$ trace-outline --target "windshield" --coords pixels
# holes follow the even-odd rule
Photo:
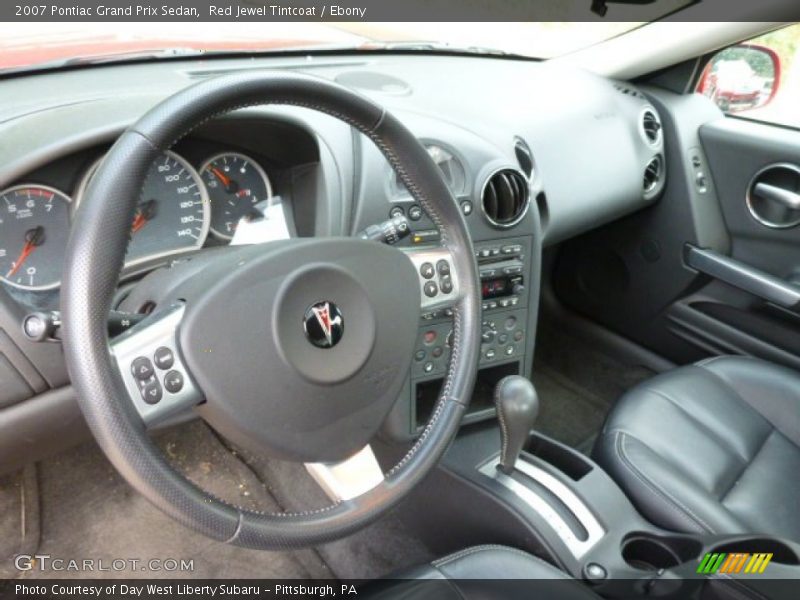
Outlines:
[[[289,50],[362,49],[450,50],[483,53],[501,52],[535,58],[552,58],[587,47],[641,26],[643,22],[594,22],[430,23],[308,23],[233,22],[155,23],[0,23],[0,68],[27,68],[66,62],[79,64],[130,58],[145,54],[153,57],[226,52],[263,52]],[[675,0],[674,6],[687,3]]]

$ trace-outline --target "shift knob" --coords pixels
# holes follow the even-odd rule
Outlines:
[[[512,472],[517,459],[526,441],[538,415],[540,406],[538,395],[531,381],[523,377],[514,375],[503,378],[497,385],[495,392],[495,400],[501,432],[502,440],[499,469],[507,474]]]

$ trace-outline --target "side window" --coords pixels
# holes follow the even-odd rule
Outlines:
[[[794,24],[720,51],[710,60],[703,73],[698,84],[697,92],[708,96],[726,113],[766,122],[800,128],[800,24]]]

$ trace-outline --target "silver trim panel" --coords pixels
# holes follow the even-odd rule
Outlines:
[[[798,206],[794,206],[794,199],[784,195],[789,194],[793,196],[798,196],[790,191],[779,188],[763,183],[757,183],[760,177],[771,170],[778,169],[783,169],[795,172],[800,178],[800,167],[790,163],[773,163],[762,168],[755,174],[748,185],[745,198],[747,208],[752,217],[761,224],[772,229],[787,229],[800,225],[800,216],[794,219],[781,223],[777,223],[764,218],[757,212],[754,202],[754,195],[770,200],[779,202],[791,210],[800,210],[800,201],[798,201]],[[759,188],[768,193],[774,190],[786,193],[781,195],[781,199],[772,194],[768,195],[763,193],[759,194]],[[772,188],[767,191],[763,188]]]
[[[182,361],[177,342],[177,332],[185,309],[181,303],[138,324],[113,340],[111,344],[111,352],[116,362],[130,399],[145,424],[152,425],[203,401],[203,397]],[[154,365],[155,375],[162,389],[162,398],[157,404],[149,404],[143,400],[138,384],[131,371],[131,366],[134,360],[142,356],[149,358]],[[169,369],[163,370],[156,367],[153,358],[156,350],[162,347],[170,348],[174,357],[174,363]],[[170,393],[164,386],[164,377],[168,371],[178,371],[183,377],[183,386],[178,393]]]
[[[518,168],[505,166],[492,170],[485,179],[478,199],[481,211],[485,219],[494,227],[501,229],[509,229],[519,224],[527,216],[531,203],[531,188],[533,177],[530,178]],[[487,215],[484,206],[483,201],[486,188],[493,177],[504,171],[514,171],[519,175],[525,183],[526,196],[524,206],[517,217],[514,220],[507,223],[499,223]]]
[[[570,510],[587,532],[587,539],[580,540],[558,512],[543,498],[530,488],[498,470],[499,457],[494,458],[479,468],[480,472],[496,481],[511,491],[538,513],[553,529],[573,556],[578,560],[583,556],[603,538],[605,531],[597,519],[582,500],[564,484],[551,474],[529,462],[522,455],[515,464],[515,469],[548,489]]]
[[[337,463],[306,463],[305,466],[307,470],[332,501],[339,502],[356,498],[383,482],[384,476],[371,447],[367,445],[348,459]]]
[[[443,308],[451,307],[462,297],[458,279],[454,267],[454,259],[447,248],[439,247],[438,248],[416,249],[406,249],[402,250],[413,263],[416,270],[420,287],[420,305],[423,312]],[[433,280],[439,288],[441,278],[436,270],[436,265],[439,260],[446,260],[450,266],[450,276],[452,283],[452,291],[446,294],[439,290],[436,296],[432,297],[427,296],[424,291],[425,284]],[[421,275],[421,266],[428,262],[434,266],[434,274],[432,278],[426,279]]]

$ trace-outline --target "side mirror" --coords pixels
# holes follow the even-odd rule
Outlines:
[[[702,74],[698,88],[698,92],[711,98],[721,110],[727,113],[740,112],[765,106],[773,99],[779,88],[781,76],[781,65],[779,56],[770,48],[751,44],[740,44],[722,50],[712,57]]]

